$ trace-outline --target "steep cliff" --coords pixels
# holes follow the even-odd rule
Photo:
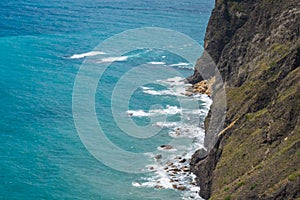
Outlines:
[[[200,188],[200,195],[205,198],[218,199],[295,199],[300,198],[300,130],[299,123],[300,101],[300,0],[217,0],[208,25],[205,40],[205,48],[216,64],[225,84],[227,100],[227,109],[225,123],[223,130],[212,147],[207,147],[210,151],[204,154],[202,149],[195,153],[191,162],[191,169],[197,175]],[[204,67],[197,63],[195,74],[188,79],[191,83],[195,83],[203,79],[196,69]],[[215,96],[213,106],[218,104],[219,99]],[[206,125],[210,118],[210,114],[206,120]],[[206,130],[207,138],[211,134]]]

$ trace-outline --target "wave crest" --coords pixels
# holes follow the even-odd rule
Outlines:
[[[90,51],[92,52],[88,52],[80,54],[74,54],[69,58],[72,59],[79,59],[87,57],[95,56],[99,55],[103,55],[107,54],[105,52],[97,51]]]

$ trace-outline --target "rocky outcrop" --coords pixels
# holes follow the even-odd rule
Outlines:
[[[210,152],[197,151],[194,155],[191,162],[191,169],[198,177],[197,182],[200,186],[200,195],[206,199],[295,199],[300,197],[300,131],[299,124],[300,100],[300,2],[296,0],[217,0],[209,22],[205,39],[205,49],[216,64],[225,83],[227,100],[227,109],[225,123],[223,130],[217,133],[216,143],[205,143]],[[204,80],[198,72],[200,67],[206,67],[198,63],[194,75],[188,79],[192,84]],[[217,107],[219,100],[216,96],[212,95],[214,102],[212,107]],[[206,129],[206,137],[209,138],[211,133]],[[209,114],[205,123],[208,130]]]
[[[191,96],[197,94],[205,94],[209,96],[213,95],[212,94],[212,86],[214,82],[214,79],[209,79],[211,80],[206,81],[208,80],[203,80],[199,82],[196,83],[190,87],[186,89],[186,91],[185,95],[187,96]]]

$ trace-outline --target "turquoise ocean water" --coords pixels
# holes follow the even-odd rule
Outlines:
[[[72,92],[76,75],[83,61],[82,54],[93,51],[94,47],[106,39],[114,35],[133,28],[150,27],[158,27],[171,29],[186,34],[202,45],[207,23],[214,4],[214,0],[139,0],[135,1],[123,0],[55,0],[51,1],[41,0],[1,0],[0,5],[0,140],[0,199],[101,199],[105,200],[114,199],[135,199],[139,200],[148,199],[182,199],[182,192],[171,189],[156,189],[148,183],[148,187],[135,187],[144,181],[146,176],[152,178],[151,174],[135,174],[118,171],[101,163],[90,154],[84,146],[77,133],[72,114]],[[110,99],[114,85],[131,64],[138,62],[133,57],[119,62],[114,63],[111,70],[106,71],[99,85],[96,95],[96,109],[98,118],[111,141],[120,147],[128,151],[139,152],[148,152],[169,141],[168,132],[171,130],[165,127],[162,132],[150,140],[140,140],[123,134],[114,121],[110,109]],[[168,120],[175,123],[180,120],[180,113],[176,110],[179,106],[174,96],[166,94],[155,95],[155,91],[165,91],[166,87],[150,84],[136,91],[126,114],[130,114],[137,124],[144,125],[149,123],[149,110],[152,104],[160,104],[162,108],[152,112],[171,113]],[[147,49],[129,53],[132,55],[139,55],[139,64],[148,63],[155,65],[171,66],[187,77],[193,73],[192,66],[182,58],[167,52]]]

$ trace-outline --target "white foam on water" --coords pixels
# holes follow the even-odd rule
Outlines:
[[[166,115],[172,115],[181,114],[182,112],[182,110],[176,106],[173,106],[167,105],[165,109],[152,109],[148,112],[141,110],[129,110],[126,112],[128,116],[135,117],[147,117],[151,116]]]
[[[165,95],[176,96],[176,93],[174,91],[170,90],[161,90],[159,91],[155,90],[147,89],[142,91],[147,94],[160,96]]]
[[[162,151],[174,152],[178,150],[177,149],[172,147],[171,149],[163,148],[165,147],[157,147],[157,150]]]
[[[200,188],[196,184],[195,175],[189,171],[189,167],[190,159],[194,153],[198,149],[203,148],[203,142],[205,133],[203,129],[199,127],[193,126],[193,127],[189,124],[182,124],[178,122],[171,125],[178,125],[173,127],[172,131],[176,130],[179,131],[181,136],[193,137],[195,142],[185,148],[183,151],[178,149],[174,150],[172,149],[166,150],[158,146],[159,151],[158,154],[161,154],[161,158],[156,159],[154,154],[149,153],[144,154],[154,160],[153,165],[149,165],[145,167],[147,171],[152,172],[150,176],[142,178],[142,180],[137,182],[133,182],[133,186],[138,187],[145,187],[161,189],[172,189],[176,190],[179,188],[183,189],[180,197],[184,200],[194,199],[201,200],[203,199],[198,195]]]
[[[87,57],[95,56],[99,55],[103,55],[107,54],[105,52],[97,51],[90,51],[92,52],[88,52],[80,54],[75,54],[70,57],[70,59],[79,59]]]
[[[141,187],[141,184],[136,182],[132,182],[132,186],[137,187]]]
[[[179,62],[179,63],[168,65],[171,67],[176,67],[180,69],[186,69],[193,70],[194,68],[192,64],[191,63]]]
[[[148,62],[148,64],[155,65],[165,65],[166,63],[165,62],[161,62],[151,61],[152,62]]]
[[[104,63],[117,62],[126,61],[128,58],[128,56],[122,56],[118,57],[109,57],[103,58],[96,62],[99,63]]]
[[[193,141],[183,146],[176,146],[176,142],[170,146],[158,146],[156,152],[148,153],[144,155],[153,160],[153,164],[145,167],[145,171],[151,172],[148,177],[144,177],[140,180],[132,183],[133,186],[138,187],[147,187],[161,189],[166,189],[183,190],[181,194],[182,199],[186,200],[193,199],[202,200],[198,193],[200,189],[196,184],[195,175],[189,171],[190,165],[189,167],[190,159],[196,150],[203,148],[205,133],[204,134],[203,123],[198,125],[199,116],[206,116],[212,101],[207,95],[199,94],[187,97],[185,93],[188,86],[181,77],[175,77],[164,80],[160,80],[156,81],[169,88],[165,90],[155,90],[154,88],[146,87],[141,87],[144,93],[155,95],[165,95],[184,96],[187,101],[201,101],[203,104],[200,109],[187,109],[179,108],[176,106],[169,106],[165,109],[151,110],[148,112],[142,111],[132,112],[132,116],[146,116],[171,113],[174,114],[180,114],[182,120],[178,122],[155,122],[153,126],[163,127],[168,129],[168,135],[175,140],[186,140]]]
[[[148,171],[152,172],[152,175],[147,177],[142,178],[142,181],[138,182],[133,182],[132,185],[136,187],[146,187],[162,189],[174,189],[179,188],[183,189],[182,194],[182,199],[201,199],[198,193],[200,188],[195,185],[195,180],[196,176],[188,171],[189,169],[189,165],[190,159],[195,150],[192,146],[187,149],[190,153],[185,153],[181,152],[165,150],[163,155],[161,159],[156,160],[155,164],[147,166]],[[148,154],[152,159],[155,156],[151,156]]]
[[[200,115],[202,115],[206,114],[206,112],[204,110],[200,109],[196,109],[194,110],[189,110],[183,111],[187,114]]]
[[[157,122],[152,125],[154,126],[160,127],[163,128],[161,127],[170,128],[178,127],[178,124],[180,123],[176,122]]]
[[[189,125],[185,124],[185,125],[178,127],[178,126],[173,128],[173,130],[169,132],[169,136],[173,138],[178,138],[182,137],[200,139],[201,141],[205,138],[198,136],[201,135],[199,134],[204,135],[203,128],[197,126]]]
[[[144,93],[152,95],[161,96],[165,95],[172,96],[185,96],[186,91],[186,87],[190,86],[190,84],[187,84],[183,81],[185,81],[185,79],[180,77],[174,77],[164,80],[157,80],[157,83],[159,83],[168,87],[168,89],[164,90],[156,90],[152,88],[142,87]]]
[[[143,90],[154,90],[152,89],[154,88],[150,87],[141,86],[140,88]]]
[[[129,115],[127,116],[138,117],[146,117],[150,116],[150,113],[146,112],[142,110],[128,110],[126,113]]]
[[[167,83],[171,85],[171,86],[174,85],[182,85],[186,83],[184,82],[185,80],[184,78],[177,76],[178,77],[174,77],[163,80],[158,80],[158,82],[165,83]]]
[[[193,95],[193,98],[201,101],[205,103],[201,104],[204,105],[205,109],[205,111],[208,111],[209,110],[212,103],[212,100],[208,95],[204,94],[195,94],[197,95]]]
[[[178,63],[169,65],[172,67],[181,66],[189,66],[192,64],[188,63],[180,62]]]

